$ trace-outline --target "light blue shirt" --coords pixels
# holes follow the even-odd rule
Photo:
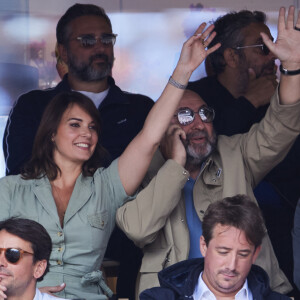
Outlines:
[[[195,180],[191,178],[189,178],[184,187],[184,193],[186,212],[186,217],[189,231],[190,243],[190,249],[188,258],[190,259],[195,258],[201,258],[202,256],[200,250],[200,237],[202,234],[202,223],[199,218],[196,211],[194,206],[193,195],[193,190],[195,182]]]
[[[216,300],[216,298],[212,292],[209,289],[205,283],[202,278],[202,274],[203,272],[202,271],[199,277],[198,282],[194,291],[193,295],[193,299],[196,300]],[[247,279],[246,279],[245,283],[235,296],[235,300],[253,300],[253,297],[251,292],[248,286]]]

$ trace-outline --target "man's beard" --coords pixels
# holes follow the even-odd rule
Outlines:
[[[81,62],[77,62],[76,56],[75,58],[72,53],[68,52],[68,64],[69,72],[75,75],[80,80],[89,82],[92,81],[96,81],[101,80],[105,78],[109,75],[111,74],[111,72],[113,64],[113,58],[111,61],[109,58],[106,54],[96,54],[90,57],[88,63]],[[93,66],[93,61],[100,58],[104,60],[104,62],[98,63],[97,63],[97,67]]]
[[[209,136],[206,130],[196,130],[198,131],[193,131],[193,132],[186,135],[186,139],[183,141],[186,151],[187,155],[186,164],[189,167],[194,169],[199,168],[201,168],[202,163],[206,160],[207,157],[211,155],[212,152],[216,149],[217,141],[217,137],[215,132],[213,129],[211,137]],[[206,138],[206,142],[202,144],[195,144],[190,142],[190,139],[195,138],[201,138]]]
[[[247,62],[244,61],[244,62],[240,64],[239,69],[239,75],[237,79],[236,78],[239,88],[239,92],[240,94],[244,94],[247,90],[249,83],[249,73],[248,69],[251,68],[255,71],[256,79],[260,78],[260,77],[269,75],[276,74],[276,69],[275,62],[276,61],[272,60],[267,63],[263,65],[259,70],[256,66],[249,66]]]

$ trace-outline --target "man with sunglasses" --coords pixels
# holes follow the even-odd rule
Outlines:
[[[286,23],[284,18],[285,10],[280,10],[278,39],[275,44],[265,32],[260,33],[263,40],[281,60],[283,69],[290,69],[281,78],[280,89],[274,93],[269,109],[261,123],[253,125],[248,133],[235,135],[230,137],[222,135],[216,136],[213,123],[215,113],[196,92],[186,90],[180,102],[176,113],[161,145],[152,162],[145,180],[145,188],[137,195],[136,199],[128,202],[117,211],[117,223],[122,229],[139,247],[143,248],[144,255],[137,284],[138,293],[147,288],[159,285],[157,273],[166,267],[188,258],[201,257],[198,244],[201,233],[204,213],[211,202],[238,194],[244,194],[256,202],[253,189],[271,168],[283,159],[300,131],[299,115],[300,75],[300,54],[297,47],[300,43],[300,34],[293,26],[292,22],[295,9],[290,7]],[[284,274],[280,269],[268,235],[262,241],[262,249],[256,262],[269,274],[271,289],[281,293],[288,293],[292,288]],[[300,27],[300,14],[297,21],[297,27]],[[295,59],[299,63],[290,63]]]
[[[54,96],[63,91],[76,90],[91,98],[99,110],[102,122],[101,135],[99,139],[101,143],[109,152],[111,159],[119,157],[130,142],[142,128],[147,115],[154,103],[151,99],[143,95],[124,92],[117,86],[111,76],[114,59],[114,45],[118,34],[113,33],[110,19],[102,8],[91,4],[75,4],[69,8],[59,21],[56,28],[57,48],[59,56],[68,67],[68,73],[55,88],[42,91],[32,91],[20,97],[10,114],[4,135],[3,147],[6,163],[7,175],[19,174],[22,167],[30,158],[34,139],[43,113],[47,105]],[[117,289],[120,297],[129,298],[134,294],[134,283],[140,264],[142,254],[122,232],[116,229],[111,238],[108,247],[107,257],[120,261],[119,274]]]
[[[216,112],[214,126],[218,134],[230,135],[247,132],[253,124],[260,121],[264,116],[269,105],[269,101],[277,86],[276,75],[275,57],[262,40],[259,32],[263,32],[273,39],[266,23],[266,15],[259,11],[252,12],[244,10],[237,12],[231,12],[217,19],[214,23],[217,35],[212,44],[219,42],[223,45],[209,57],[207,64],[212,70],[213,75],[188,84],[188,88],[198,93],[208,105],[212,106]],[[291,283],[293,279],[293,260],[291,231],[293,226],[293,217],[300,194],[299,182],[300,178],[300,138],[298,138],[284,160],[266,175],[264,179],[255,190],[255,194],[266,219],[266,225],[270,235],[273,246],[281,267]],[[282,222],[277,222],[279,217]]]
[[[13,300],[38,300],[63,299],[46,294],[40,292],[36,287],[37,282],[42,281],[44,275],[49,271],[49,260],[52,248],[52,243],[49,235],[42,225],[32,220],[17,218],[12,218],[0,222],[0,299]]]

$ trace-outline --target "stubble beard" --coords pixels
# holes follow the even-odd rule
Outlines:
[[[104,79],[108,76],[111,75],[111,71],[113,66],[113,59],[109,59],[109,57],[105,54],[96,54],[90,57],[88,63],[81,62],[77,62],[77,60],[69,50],[68,52],[68,66],[69,72],[75,76],[82,81],[88,82],[95,81],[99,81]],[[96,59],[102,59],[105,61],[97,64],[97,66],[93,66],[93,61]]]

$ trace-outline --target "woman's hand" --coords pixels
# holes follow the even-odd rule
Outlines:
[[[66,286],[65,282],[60,285],[56,286],[48,286],[39,288],[40,292],[49,294],[50,295],[56,297],[53,293],[56,293],[62,291]],[[0,299],[1,300],[1,297]]]
[[[191,74],[205,59],[208,55],[218,49],[222,45],[219,43],[208,49],[206,48],[211,42],[214,38],[216,34],[213,30],[215,25],[210,25],[205,31],[206,23],[202,23],[198,28],[193,36],[188,39],[183,45],[178,63],[176,68],[172,76],[174,79],[183,84],[187,83]],[[180,75],[187,77],[183,79]]]

